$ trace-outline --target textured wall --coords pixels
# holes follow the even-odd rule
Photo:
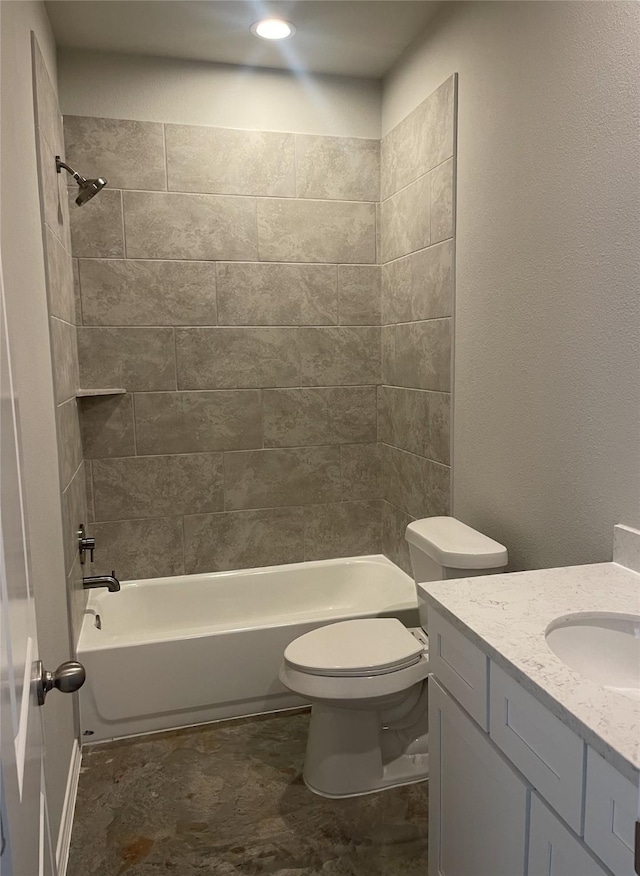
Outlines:
[[[110,186],[83,208],[70,210],[82,320],[78,333],[81,383],[87,387],[123,386],[127,394],[82,401],[82,431],[98,544],[97,565],[127,578],[235,568],[380,551],[380,531],[376,391],[380,378],[380,270],[377,264],[376,217],[380,174],[378,141],[173,125],[81,117],[65,117],[66,158],[86,175],[105,175]]]
[[[382,381],[378,396],[378,419],[382,458],[382,520],[384,552],[409,572],[410,566],[404,531],[408,522],[419,517],[448,514],[450,502],[450,415],[454,288],[454,225],[453,202],[455,163],[455,79],[453,75],[382,139],[381,246],[382,276]]]
[[[640,4],[620,2],[507,2],[445,3],[438,17],[385,81],[383,119],[386,131],[426,97],[454,69],[459,71],[454,459],[454,514],[508,546],[513,568],[533,568],[611,560],[613,524],[640,526],[640,273],[637,242],[640,237],[640,140],[637,127],[640,102]]]
[[[61,107],[64,114],[267,131],[285,131],[337,136],[380,138],[381,80],[282,71],[167,58],[63,49],[59,53],[59,80]]]

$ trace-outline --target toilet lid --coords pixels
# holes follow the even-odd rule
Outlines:
[[[396,618],[369,618],[340,622],[316,629],[298,638],[288,645],[284,653],[285,661],[292,667],[310,674],[332,676],[351,676],[385,674],[417,663],[425,647]]]

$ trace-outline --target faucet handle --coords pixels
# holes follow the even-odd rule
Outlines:
[[[85,527],[83,523],[79,525],[78,534],[78,547],[81,565],[85,563],[85,553],[88,551],[90,555],[90,561],[92,564],[94,560],[95,538],[85,536]]]

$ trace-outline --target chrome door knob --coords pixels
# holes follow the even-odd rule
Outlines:
[[[42,661],[38,660],[35,667],[35,674],[37,699],[40,706],[45,703],[46,694],[55,687],[62,692],[67,693],[75,692],[84,684],[86,677],[85,667],[81,663],[74,661],[67,661],[61,664],[53,673],[44,669]]]

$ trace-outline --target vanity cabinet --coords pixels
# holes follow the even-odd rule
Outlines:
[[[633,839],[638,789],[555,715],[461,632],[430,607],[429,614],[430,675],[429,684],[430,807],[429,848],[429,873],[436,876],[634,876]]]
[[[429,873],[435,876],[524,876],[524,854],[527,819],[528,787],[490,742],[487,736],[441,687],[431,678],[429,684],[430,806]]]
[[[608,873],[560,820],[541,800],[536,793],[532,791],[530,814],[528,854],[528,876],[608,876]]]

